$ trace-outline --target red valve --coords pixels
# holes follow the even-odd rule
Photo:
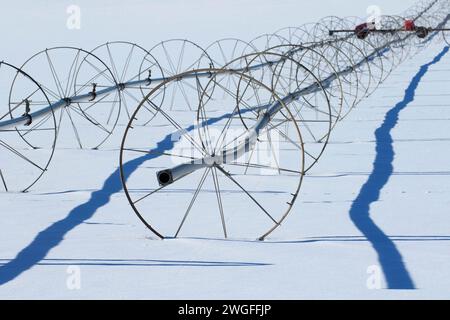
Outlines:
[[[407,31],[415,31],[416,29],[415,22],[412,20],[405,20],[404,25],[404,29]]]

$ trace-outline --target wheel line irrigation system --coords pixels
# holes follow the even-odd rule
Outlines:
[[[123,41],[108,42],[89,51],[72,47],[59,47],[46,49],[34,55],[18,68],[2,60],[0,64],[0,84],[3,88],[9,85],[9,91],[0,107],[0,187],[5,191],[26,191],[36,184],[49,167],[62,131],[71,130],[78,148],[98,149],[107,141],[119,123],[126,124],[120,151],[120,171],[125,194],[132,208],[142,222],[159,238],[178,237],[182,233],[199,195],[209,182],[214,195],[204,201],[217,204],[219,232],[226,238],[235,235],[263,240],[285,220],[297,199],[304,176],[317,162],[324,152],[332,129],[361,101],[374,92],[377,88],[401,62],[427,47],[432,42],[447,42],[450,0],[434,0],[417,4],[398,16],[379,16],[370,21],[353,18],[327,17],[316,23],[282,29],[273,34],[261,36],[249,42],[237,39],[221,39],[204,49],[191,41],[180,39],[164,41],[148,50],[136,44]],[[180,193],[180,201],[187,201],[187,209],[175,215],[167,215],[174,209],[167,197],[169,187]],[[170,137],[173,146],[185,143],[189,153],[159,148],[163,137]],[[248,218],[256,227],[249,233],[243,226],[241,210],[252,210],[256,213]],[[142,166],[131,175],[126,170],[126,162],[144,157]],[[255,152],[266,147],[266,160],[255,162]],[[252,177],[258,181],[258,188],[246,186]],[[208,218],[199,219],[204,225],[210,224]],[[269,197],[260,195],[271,192],[277,196]],[[277,183],[273,183],[275,176],[279,176]]]

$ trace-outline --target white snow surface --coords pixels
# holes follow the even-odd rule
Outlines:
[[[132,211],[122,191],[114,193],[105,205],[87,204],[93,192],[101,189],[105,181],[118,168],[118,150],[124,126],[120,126],[106,146],[97,151],[58,147],[48,172],[28,194],[0,193],[0,283],[0,299],[77,299],[81,298],[146,299],[439,299],[450,297],[450,199],[450,133],[447,127],[450,120],[449,89],[450,53],[429,69],[420,82],[413,101],[400,112],[399,120],[392,133],[395,156],[393,173],[381,191],[380,198],[370,206],[370,217],[394,245],[414,285],[413,289],[389,289],[388,276],[398,280],[399,274],[378,258],[390,250],[371,241],[356,227],[349,214],[352,204],[372,171],[375,154],[375,131],[383,123],[386,113],[402,100],[406,89],[421,66],[431,61],[443,48],[445,44],[435,44],[401,65],[374,94],[365,100],[333,131],[330,143],[320,161],[306,177],[293,211],[281,227],[264,242],[245,239],[188,238],[159,240],[144,227]],[[148,47],[168,38],[187,38],[204,45],[224,37],[235,37],[249,40],[260,34],[271,32],[286,26],[316,21],[325,16],[365,15],[365,9],[373,1],[314,1],[276,0],[158,1],[40,1],[9,1],[0,13],[3,43],[0,59],[19,65],[36,51],[58,45],[70,45],[90,49],[106,41],[127,40]],[[82,28],[78,31],[65,29],[66,7],[74,2],[82,8]],[[384,13],[397,13],[411,5],[414,1],[393,1],[377,0]],[[385,266],[380,289],[368,289],[370,266]],[[72,291],[67,286],[69,266],[79,266],[81,273],[81,289]],[[58,231],[50,227],[59,221],[73,225],[60,242],[54,244]],[[88,210],[95,210],[93,216],[85,221],[76,219]],[[50,249],[43,259],[32,260],[41,252]]]

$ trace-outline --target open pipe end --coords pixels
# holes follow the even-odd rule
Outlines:
[[[157,172],[157,176],[158,182],[160,186],[166,186],[173,183],[173,176],[171,170],[167,170],[169,169],[165,170],[164,170]]]

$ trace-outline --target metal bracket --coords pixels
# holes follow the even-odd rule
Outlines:
[[[151,80],[152,74],[152,70],[150,69],[149,68],[148,73],[147,82],[148,80],[147,86],[150,86],[152,82],[152,78]]]
[[[22,116],[27,118],[27,120],[24,124],[24,126],[28,126],[32,124],[33,120],[31,115],[29,114],[31,110],[30,107],[30,102],[32,102],[28,99],[26,99],[24,100],[25,104],[25,112]]]
[[[91,92],[89,93],[93,96],[92,97],[89,101],[93,101],[95,100],[97,96],[96,89],[97,85],[96,83],[92,83],[93,88]]]

